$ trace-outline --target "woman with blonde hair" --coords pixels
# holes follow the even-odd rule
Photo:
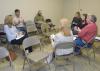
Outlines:
[[[4,30],[6,34],[8,41],[12,44],[18,44],[18,45],[22,44],[22,40],[23,41],[25,37],[23,33],[17,30],[15,26],[13,24],[13,16],[11,15],[9,15],[5,17],[4,23],[5,25],[4,26]]]

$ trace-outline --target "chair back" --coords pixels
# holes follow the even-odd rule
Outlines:
[[[27,31],[28,33],[32,32],[37,31],[37,29],[34,22],[32,21],[27,21],[26,24]]]
[[[56,49],[69,49],[74,47],[74,46],[73,42],[62,42],[64,43],[60,43],[55,46]]]
[[[29,37],[23,40],[23,44],[22,45],[24,49],[24,50],[29,47],[35,45],[41,44],[40,41],[40,39],[36,36],[32,36],[30,37]]]
[[[3,47],[0,47],[0,59],[4,58],[10,55],[9,54],[9,53],[7,49]]]

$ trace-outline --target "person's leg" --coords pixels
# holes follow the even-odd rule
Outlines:
[[[21,45],[23,41],[26,37],[25,35],[24,37],[23,37],[19,39],[15,39],[11,41],[11,44],[14,44]]]
[[[80,48],[84,46],[85,45],[80,38],[77,38],[74,42],[75,46],[75,50],[74,50],[76,53],[80,53]]]
[[[87,46],[87,48],[92,48],[93,43],[89,43]]]
[[[21,43],[19,42],[20,41],[15,39],[10,42],[12,45],[21,45]]]
[[[38,34],[39,32],[39,30],[38,23],[35,23],[37,30]]]

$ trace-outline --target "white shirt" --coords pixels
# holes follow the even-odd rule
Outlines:
[[[54,38],[55,45],[60,44],[58,43],[69,42],[73,42],[73,37],[71,36],[65,36],[60,32],[56,34]]]
[[[18,33],[18,31],[15,26],[12,26],[11,29],[8,25],[4,25],[4,31],[6,34],[8,41],[10,42],[15,39],[16,39],[16,33]]]
[[[16,25],[16,27],[24,27],[24,19],[21,17],[17,17],[15,16],[13,20],[14,25]]]

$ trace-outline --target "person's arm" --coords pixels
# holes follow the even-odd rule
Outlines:
[[[22,17],[20,17],[20,23],[23,23],[26,27],[26,23]]]
[[[8,26],[4,26],[4,31],[9,38],[14,37],[16,37],[16,35],[10,33],[12,32],[10,31]],[[16,33],[16,32],[15,31],[15,33]]]
[[[86,35],[89,28],[88,27],[87,25],[86,27],[85,27],[81,30],[79,30],[78,35],[80,37],[82,37]]]

